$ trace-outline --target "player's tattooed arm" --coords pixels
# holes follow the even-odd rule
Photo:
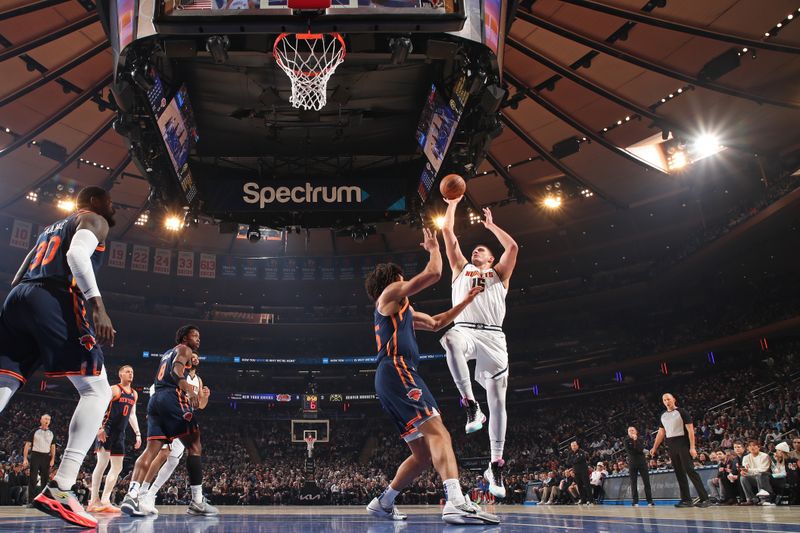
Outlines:
[[[445,312],[432,316],[412,309],[414,318],[414,328],[419,330],[436,332],[451,324],[455,319],[474,299],[484,288],[477,286],[472,288],[462,302]]]
[[[495,270],[506,287],[515,267],[519,248],[517,243],[509,234],[494,223],[492,212],[488,207],[483,209],[485,219],[481,221],[485,228],[493,233],[503,247],[504,251],[499,261],[494,267]]]
[[[11,286],[14,287],[20,283],[32,260],[36,249],[35,245],[29,252],[26,256],[18,270],[12,281]]]
[[[178,353],[174,360],[171,372],[173,379],[181,390],[185,393],[192,407],[196,409],[199,405],[199,398],[193,387],[185,378],[185,371],[187,364],[191,359],[192,353],[191,349],[184,345],[177,346]]]
[[[445,219],[442,230],[446,252],[452,272],[453,281],[461,272],[468,261],[464,256],[460,248],[460,245],[454,231],[455,219],[455,214],[458,203],[462,200],[463,196],[451,200],[443,199],[448,205],[445,215]]]

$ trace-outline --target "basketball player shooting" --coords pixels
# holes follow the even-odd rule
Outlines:
[[[395,476],[385,491],[368,505],[367,511],[374,516],[399,522],[408,518],[394,507],[395,497],[432,464],[442,479],[447,500],[442,512],[442,520],[451,524],[499,524],[499,518],[483,511],[462,494],[459,480],[457,463],[449,434],[441,419],[436,401],[418,371],[419,352],[414,329],[437,331],[449,324],[478,295],[478,289],[467,291],[460,302],[448,311],[434,316],[415,311],[410,305],[409,297],[436,283],[441,278],[442,260],[436,235],[425,229],[423,247],[431,256],[424,270],[409,280],[404,279],[402,269],[397,265],[390,263],[379,264],[368,276],[365,285],[369,297],[375,302],[374,329],[378,352],[378,364],[375,377],[376,393],[384,410],[391,415],[403,439],[411,449],[411,455],[400,465]]]
[[[113,226],[115,210],[109,193],[100,187],[86,187],[78,193],[76,203],[79,211],[46,227],[39,236],[12,281],[12,288],[0,312],[0,413],[4,410],[12,396],[39,366],[44,366],[45,377],[67,377],[81,396],[70,422],[68,441],[56,476],[33,501],[33,506],[41,511],[74,525],[91,528],[97,526],[97,520],[85,511],[72,489],[85,456],[95,439],[111,397],[101,345],[113,346],[115,331],[106,310],[97,284],[96,271],[101,263],[109,228]],[[91,324],[86,318],[87,307],[92,314]]]
[[[446,251],[452,272],[452,302],[461,301],[473,287],[483,287],[482,293],[455,318],[454,325],[440,340],[445,350],[449,369],[462,398],[461,403],[467,413],[466,434],[481,430],[486,419],[475,399],[469,374],[468,361],[475,360],[475,379],[486,391],[489,410],[489,434],[491,454],[490,464],[484,474],[489,483],[490,492],[496,497],[504,498],[506,494],[502,474],[504,465],[503,454],[507,422],[506,402],[509,368],[506,340],[502,327],[506,309],[505,301],[511,276],[517,260],[518,245],[510,235],[494,223],[491,209],[483,209],[485,219],[480,222],[497,238],[504,250],[497,263],[489,245],[479,244],[473,249],[469,261],[463,254],[454,231],[455,211],[463,196],[452,199],[443,198],[448,205],[443,226],[443,233]]]
[[[135,434],[134,448],[138,450],[142,443],[140,431],[136,414],[136,406],[138,399],[138,394],[132,387],[134,372],[130,365],[123,365],[118,372],[120,382],[112,387],[112,399],[108,407],[101,427],[98,432],[95,449],[97,462],[93,473],[90,491],[91,497],[87,511],[93,513],[117,513],[121,511],[111,503],[110,499],[119,475],[122,469],[125,452],[126,427],[129,423]],[[106,476],[101,499],[99,492],[100,486],[105,470],[111,464],[109,472]]]

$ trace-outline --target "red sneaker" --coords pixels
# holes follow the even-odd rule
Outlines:
[[[55,481],[51,481],[37,497],[33,501],[33,506],[37,509],[49,515],[63,520],[71,524],[88,528],[93,528],[97,527],[97,520],[85,511],[75,495],[71,490],[66,491],[60,490]]]

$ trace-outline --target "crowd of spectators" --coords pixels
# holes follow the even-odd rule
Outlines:
[[[308,464],[305,445],[289,443],[289,421],[253,416],[231,416],[228,405],[218,404],[202,414],[205,490],[215,503],[231,505],[262,505],[296,503],[363,504],[384,488],[408,451],[388,424],[370,423],[379,413],[372,405],[349,420],[334,421],[329,442],[315,445],[313,464]],[[530,485],[542,497],[564,503],[578,501],[573,472],[565,461],[567,444],[575,439],[589,456],[593,497],[599,499],[606,476],[627,473],[622,441],[628,426],[635,425],[649,450],[662,408],[659,390],[649,386],[621,391],[509,406],[510,427],[506,446],[508,502],[522,502]],[[733,441],[757,441],[774,461],[795,460],[775,449],[783,441],[800,451],[800,440],[794,439],[800,429],[800,389],[787,372],[774,368],[790,354],[777,352],[770,366],[765,362],[724,371],[677,377],[661,385],[677,397],[679,404],[693,413],[698,443],[696,466],[719,465],[733,453]],[[28,472],[22,465],[21,452],[26,435],[45,411],[52,416],[56,441],[63,445],[73,404],[43,395],[20,394],[9,405],[0,422],[0,504],[23,504]],[[438,503],[442,493],[439,480],[432,468],[421,476],[402,494],[401,503]],[[485,438],[464,435],[460,416],[446,418],[457,454],[461,460],[485,456]],[[188,497],[187,478],[181,466],[160,492],[159,504],[184,503]],[[485,489],[477,472],[462,467],[462,484],[480,499]],[[88,482],[94,462],[90,453],[76,489],[79,495],[88,496]],[[124,495],[132,461],[130,456],[113,499],[120,501]],[[666,453],[650,460],[651,471],[670,468]],[[760,393],[749,392],[770,384]],[[478,459],[477,470],[485,467]]]

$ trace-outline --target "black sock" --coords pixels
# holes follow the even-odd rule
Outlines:
[[[201,457],[197,455],[189,455],[187,458],[187,467],[190,485],[196,486],[198,485],[202,485],[202,468]]]

